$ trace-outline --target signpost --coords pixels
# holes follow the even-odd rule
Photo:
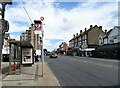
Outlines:
[[[42,66],[42,78],[43,76],[43,68],[44,70],[43,66],[44,60],[44,56],[43,43],[43,35],[44,31],[43,30],[43,26],[42,22],[44,19],[44,17],[40,17],[40,20],[34,20],[34,24],[35,22],[34,26],[35,30],[34,29],[35,34],[39,34],[40,40],[41,52]]]

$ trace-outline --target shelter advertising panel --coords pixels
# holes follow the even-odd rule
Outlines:
[[[22,48],[22,64],[32,64],[33,60],[32,57],[32,49],[30,48]]]

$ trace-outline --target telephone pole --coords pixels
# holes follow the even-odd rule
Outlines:
[[[7,4],[11,5],[12,4],[12,0],[0,0],[0,4],[3,6],[0,8],[0,14],[2,17],[0,20],[0,75],[2,73],[1,69],[2,55],[2,50],[3,46],[2,48],[4,42],[4,38],[5,32],[8,32],[9,28],[9,22],[8,21],[4,19],[5,13],[5,7]]]

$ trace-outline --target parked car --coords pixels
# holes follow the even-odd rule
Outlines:
[[[49,56],[50,54],[50,52],[48,52],[47,51],[46,56]]]
[[[57,58],[58,57],[56,53],[52,52],[51,54],[50,52],[50,58]]]

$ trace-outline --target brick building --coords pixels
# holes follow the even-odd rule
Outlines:
[[[95,49],[99,44],[99,40],[98,39],[101,34],[102,36],[106,34],[105,33],[102,29],[102,26],[98,26],[96,25],[94,26],[90,25],[90,29],[89,27],[88,31],[86,27],[83,32],[81,29],[79,35],[77,32],[76,36],[74,33],[73,37],[69,42],[69,50],[73,50],[72,51],[75,56],[76,54],[82,56],[91,56],[91,51],[94,50],[95,50]]]
[[[66,54],[68,50],[68,44],[66,42],[62,42],[59,46],[59,50],[58,48],[60,54]]]

